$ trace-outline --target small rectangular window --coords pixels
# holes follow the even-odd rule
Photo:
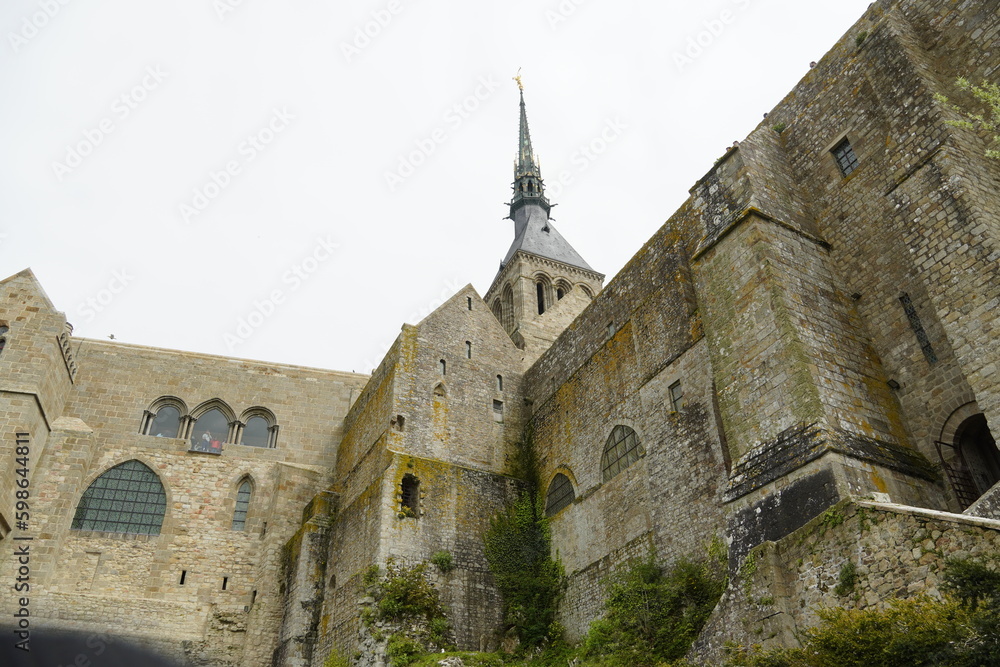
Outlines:
[[[185,583],[187,571],[186,570],[182,570],[181,577],[180,575],[179,585],[184,585]]]
[[[679,412],[683,404],[683,389],[680,381],[677,381],[669,386],[669,396],[672,412]]]
[[[841,141],[831,151],[842,173],[845,177],[854,171],[859,165],[859,161],[848,139],[846,137]]]
[[[503,422],[503,402],[499,400],[493,400],[493,412],[495,421],[499,422]]]
[[[223,577],[222,586],[221,590],[223,590],[223,591],[227,590],[228,581],[228,577]]]
[[[467,304],[468,310],[472,311],[472,301],[471,297],[467,297]]]

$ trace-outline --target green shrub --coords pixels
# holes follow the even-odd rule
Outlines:
[[[447,619],[437,591],[426,576],[427,562],[408,567],[388,559],[384,576],[377,569],[366,572],[366,581],[375,580],[367,587],[375,602],[374,606],[362,613],[362,620],[377,640],[382,636],[381,631],[373,626],[377,621],[396,629],[404,628],[389,636],[387,652],[394,667],[407,665],[417,656],[429,651],[439,651],[453,648],[450,640],[452,629]]]
[[[683,558],[667,570],[650,559],[625,571],[610,587],[603,618],[593,623],[584,643],[584,656],[612,656],[617,664],[650,665],[682,658],[687,652],[717,603],[725,587],[725,577],[718,562],[696,563]]]
[[[389,658],[391,667],[405,667],[410,664],[419,656],[426,652],[424,647],[417,641],[401,633],[393,634],[389,639],[386,650],[386,656]]]
[[[952,560],[946,564],[943,587],[951,596],[950,600],[941,601],[925,597],[892,601],[887,609],[850,610],[835,608],[820,611],[821,624],[804,632],[801,648],[768,650],[739,647],[731,648],[726,667],[889,667],[906,666],[995,667],[1000,665],[1000,573],[983,564],[965,560]]]
[[[854,562],[849,560],[842,565],[839,575],[838,583],[834,590],[835,594],[842,597],[847,595],[853,591],[857,582],[857,571]]]
[[[436,551],[431,557],[429,561],[433,564],[443,573],[449,573],[454,567],[452,555],[446,550]]]

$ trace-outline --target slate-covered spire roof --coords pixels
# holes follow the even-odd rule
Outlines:
[[[514,194],[510,204],[512,219],[516,210],[527,203],[534,203],[544,208],[547,214],[551,207],[544,193],[544,184],[532,148],[524,101],[523,90],[520,91],[520,119],[518,149],[518,153],[514,168],[514,182],[513,186]]]
[[[522,87],[520,94],[520,117],[518,153],[514,168],[513,196],[510,205],[510,219],[514,220],[515,238],[502,263],[504,267],[519,250],[591,271],[593,270],[553,226],[549,216],[552,207],[544,193],[544,186],[537,160],[532,148]]]

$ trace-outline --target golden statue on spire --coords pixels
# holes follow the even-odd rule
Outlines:
[[[521,68],[519,68],[517,74],[512,78],[516,82],[520,91],[523,92],[524,89],[520,72],[521,72]]]

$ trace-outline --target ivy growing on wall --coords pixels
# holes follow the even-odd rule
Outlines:
[[[485,555],[503,601],[503,617],[507,632],[517,638],[523,649],[535,647],[558,637],[560,633],[555,624],[555,615],[564,580],[562,565],[551,557],[551,537],[539,488],[539,476],[534,446],[533,429],[529,423],[518,445],[514,471],[525,483],[523,490],[512,504],[493,518],[484,538]]]

